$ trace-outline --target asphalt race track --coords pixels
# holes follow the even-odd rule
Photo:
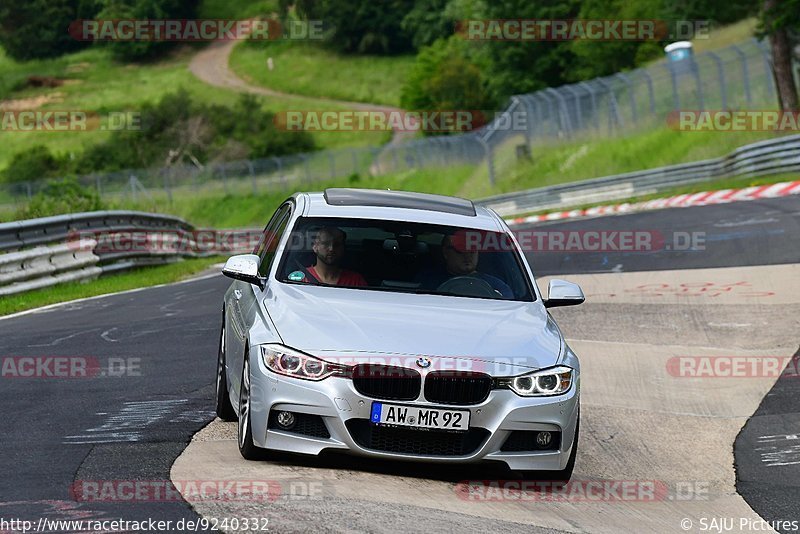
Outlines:
[[[213,420],[213,387],[222,294],[229,282],[218,275],[199,280],[83,301],[1,320],[2,358],[67,357],[97,364],[96,376],[81,378],[0,377],[0,395],[4,408],[0,492],[0,516],[34,520],[96,518],[183,520],[200,517],[187,502],[173,498],[131,502],[75,500],[75,487],[94,481],[169,481],[174,464],[196,432]],[[587,304],[554,312],[569,341],[583,358],[603,344],[648,344],[656,367],[648,368],[647,357],[621,356],[616,364],[607,354],[586,360],[586,374],[602,375],[615,364],[652,376],[673,353],[657,353],[660,345],[691,346],[694,354],[725,352],[747,355],[790,355],[797,352],[800,308],[796,265],[800,263],[800,196],[723,205],[658,211],[515,228],[519,231],[645,230],[659,236],[657,251],[531,252],[534,269],[540,277],[557,274],[586,285]],[[765,519],[800,519],[797,507],[800,459],[797,443],[800,421],[797,402],[800,379],[717,380],[711,397],[680,396],[682,384],[642,384],[630,395],[616,382],[613,391],[586,390],[585,439],[576,471],[578,478],[666,479],[691,453],[709,467],[689,479],[709,481],[712,495],[719,489],[720,509],[743,514],[739,496],[723,488],[735,487],[753,509]],[[685,505],[672,502],[662,522],[647,523],[647,513],[607,502],[553,507],[553,517],[529,518],[523,508],[510,511],[494,503],[461,503],[485,508],[440,507],[434,498],[464,478],[508,478],[477,467],[475,471],[361,464],[348,458],[320,462],[300,460],[296,469],[318,474],[342,504],[337,508],[319,501],[282,504],[281,514],[269,514],[274,531],[369,529],[388,532],[401,523],[412,523],[411,531],[435,532],[461,528],[501,531],[613,531],[613,525],[639,525],[649,531],[682,531],[671,519]],[[237,465],[243,463],[225,425],[213,424],[206,442]],[[633,450],[631,435],[651,432],[656,424],[674,432],[672,441],[662,440],[661,448]],[[342,501],[349,489],[374,487],[397,498],[395,506],[381,507],[366,496],[352,499],[352,508]],[[793,462],[763,462],[763,436],[783,436],[784,442],[773,444]],[[704,249],[672,250],[674,233],[704,233]],[[670,281],[658,292],[639,289],[653,283],[658,271],[673,271],[690,282]],[[703,455],[704,437],[729,453],[731,461]],[[687,304],[681,291],[699,286],[709,290]],[[655,411],[644,416],[625,400],[629,397]],[[733,465],[733,440],[738,478],[718,473]],[[695,518],[705,502],[685,504]],[[217,471],[194,464],[207,480]],[[268,464],[250,463],[243,468],[270,468]],[[292,460],[284,460],[281,469],[293,470]],[[687,413],[698,426],[685,427]],[[207,516],[210,509],[192,503]],[[314,513],[315,507],[325,510],[324,517]],[[262,507],[249,512],[268,514]],[[572,514],[585,519],[564,520]],[[226,469],[221,461],[213,469]]]

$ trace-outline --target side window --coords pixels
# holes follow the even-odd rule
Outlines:
[[[282,236],[286,229],[291,213],[291,208],[289,204],[282,206],[265,230],[263,239],[259,246],[257,253],[261,259],[259,271],[259,275],[266,276],[274,259],[276,250]]]

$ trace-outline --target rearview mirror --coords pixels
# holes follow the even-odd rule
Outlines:
[[[230,278],[256,285],[263,290],[265,285],[265,278],[259,275],[260,259],[258,255],[252,254],[243,254],[230,257],[227,261],[222,271],[224,275]]]
[[[566,281],[558,279],[554,279],[549,282],[548,291],[548,298],[544,303],[545,307],[548,308],[563,306],[579,305],[585,301],[585,297],[581,288],[576,284]]]

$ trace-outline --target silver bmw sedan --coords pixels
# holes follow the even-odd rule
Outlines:
[[[569,480],[575,463],[579,426],[580,365],[546,308],[583,303],[584,295],[577,285],[553,279],[546,299],[540,294],[531,268],[510,229],[496,213],[464,199],[429,194],[359,189],[328,189],[323,193],[297,193],[285,201],[272,216],[254,252],[229,258],[222,272],[234,280],[224,297],[216,382],[216,412],[222,420],[238,421],[238,447],[244,459],[262,459],[271,450],[313,455],[329,450],[379,458],[425,462],[502,462],[515,471],[543,473],[552,480]]]

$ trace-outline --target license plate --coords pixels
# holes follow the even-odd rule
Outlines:
[[[469,428],[470,411],[461,410],[451,410],[373,402],[370,421],[375,424],[446,430],[465,431]]]

